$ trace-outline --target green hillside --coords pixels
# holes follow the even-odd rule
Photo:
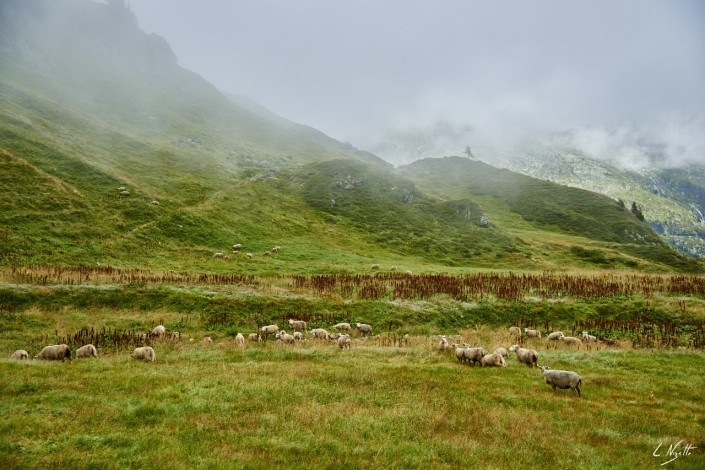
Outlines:
[[[161,269],[275,273],[354,272],[367,269],[373,263],[413,270],[438,271],[471,268],[552,269],[574,267],[604,267],[697,271],[703,268],[668,249],[650,229],[610,199],[461,160],[429,160],[396,170],[375,156],[339,142],[307,126],[292,123],[243,98],[227,97],[194,73],[181,69],[165,39],[139,31],[134,15],[120,2],[99,3],[86,0],[9,0],[0,4],[0,244],[0,266],[36,264],[86,266],[107,265]],[[284,248],[280,254],[264,256],[275,244]],[[242,254],[231,253],[232,244],[243,244]],[[213,258],[215,251],[230,254],[230,259]]]

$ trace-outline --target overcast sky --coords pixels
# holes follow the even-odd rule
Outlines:
[[[684,0],[333,0],[128,0],[143,30],[165,36],[184,67],[196,72],[224,91],[244,94],[289,119],[315,127],[340,140],[348,140],[359,146],[368,146],[385,133],[431,127],[440,121],[496,139],[511,135],[580,128],[619,128],[623,132],[651,136],[656,132],[687,141],[679,151],[691,161],[705,160],[705,0]]]

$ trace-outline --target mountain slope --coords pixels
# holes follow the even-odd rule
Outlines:
[[[517,175],[487,167],[467,167],[465,162],[438,160],[397,170],[373,155],[334,140],[315,130],[286,120],[250,102],[229,99],[197,75],[181,68],[165,40],[139,31],[133,15],[122,2],[98,3],[87,0],[8,0],[0,4],[0,217],[0,265],[108,265],[165,269],[276,273],[357,272],[376,262],[416,271],[473,268],[555,269],[572,266],[699,270],[662,245],[650,230],[610,200],[582,192],[577,196],[553,184],[521,179],[524,192],[516,192]],[[236,242],[244,246],[243,254],[230,253],[230,259],[212,257],[215,252],[229,253]],[[264,256],[275,244],[284,247],[280,254]],[[571,196],[569,206],[556,201]]]

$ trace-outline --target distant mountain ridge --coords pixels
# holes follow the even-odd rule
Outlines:
[[[422,271],[477,268],[514,269],[619,268],[646,270],[700,272],[704,265],[681,256],[666,246],[650,227],[612,199],[459,158],[427,160],[396,169],[378,157],[335,140],[308,126],[293,123],[242,97],[228,97],[198,75],[180,67],[165,40],[141,31],[125,2],[96,3],[90,0],[7,0],[0,7],[0,212],[4,228],[0,232],[0,265],[108,265],[164,269],[278,273],[359,272],[374,263]],[[243,244],[243,253],[232,252],[234,243]],[[274,245],[283,246],[281,253],[269,252]]]

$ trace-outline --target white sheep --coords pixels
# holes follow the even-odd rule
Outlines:
[[[238,252],[242,249],[242,245],[240,244],[234,244],[232,247],[233,251]]]
[[[344,334],[340,336],[339,336],[337,340],[338,347],[341,349],[346,349],[344,348],[350,349],[351,345],[351,340],[349,335],[348,334]]]
[[[239,347],[244,347],[245,345],[245,340],[244,336],[240,333],[238,332],[235,338],[236,345]]]
[[[534,350],[518,347],[520,345],[516,344],[510,347],[509,352],[515,352],[519,362],[525,364],[530,367],[533,367],[534,365],[538,366],[538,353]]]
[[[521,336],[521,332],[520,328],[516,326],[513,326],[508,329],[508,333],[512,336],[520,337]]]
[[[279,253],[281,251],[281,247],[280,246],[276,246],[271,249],[271,252],[275,253]]]
[[[310,331],[311,335],[312,334],[314,338],[319,339],[328,339],[330,333],[326,330],[321,328],[317,328]]]
[[[296,341],[303,341],[303,333],[299,331],[297,331],[293,334],[295,342]]]
[[[158,325],[153,329],[151,334],[155,336],[160,336],[165,334],[166,330],[164,326],[162,325]]]
[[[10,357],[10,359],[15,360],[28,360],[29,358],[29,353],[25,350],[19,349],[21,350],[16,350]]]
[[[34,359],[53,360],[62,360],[63,363],[67,358],[70,362],[72,360],[71,351],[68,345],[64,344],[58,345],[52,345],[44,347],[41,352],[34,357]]]
[[[140,347],[136,348],[131,355],[132,358],[139,360],[149,361],[154,362],[156,359],[156,354],[153,348],[149,346]]]
[[[560,331],[556,331],[551,333],[547,336],[547,340],[552,341],[559,341],[561,337],[563,337],[564,336],[562,332]]]
[[[246,255],[249,259],[253,259],[254,257],[255,256],[251,253],[246,253]]]
[[[472,348],[465,344],[464,345],[464,354],[467,362],[473,364],[473,367],[476,363],[481,365],[481,359],[485,356],[485,352],[482,347],[478,347]]]
[[[76,358],[84,358],[97,357],[97,351],[94,345],[90,344],[87,344],[77,349],[75,354]]]
[[[295,331],[305,331],[307,330],[307,326],[306,321],[289,319],[288,321],[291,328]]]
[[[339,323],[335,325],[334,324],[333,328],[339,331],[351,331],[351,325],[348,323]]]
[[[216,252],[213,254],[213,258],[224,258],[224,253],[220,252]]]
[[[587,343],[592,342],[596,342],[597,340],[596,336],[590,335],[589,335],[587,331],[583,331],[582,334],[582,340]]]
[[[282,343],[289,344],[294,344],[295,340],[294,336],[290,334],[289,335],[286,331],[282,330],[279,334],[276,335],[276,338],[280,340]]]
[[[213,342],[213,341],[212,337],[208,336],[207,336],[203,338],[202,343],[205,344],[212,344]]]
[[[501,354],[495,353],[491,353],[493,354],[488,354],[483,356],[481,360],[481,366],[486,367],[506,367],[506,363],[504,358]]]
[[[582,341],[575,337],[563,336],[560,338],[560,342],[561,341],[568,346],[578,346],[578,350],[582,344]]]
[[[279,329],[277,325],[271,324],[273,325],[270,325],[264,326],[260,328],[260,333],[265,340],[266,340],[267,336],[271,334],[272,334],[276,335],[279,331]]]
[[[358,330],[363,336],[367,336],[372,333],[372,326],[368,324],[360,323],[356,323],[356,326]]]
[[[375,270],[376,270],[380,269],[380,265],[376,263],[375,263],[370,266],[370,269]]]
[[[442,336],[438,346],[439,350],[443,353],[447,351],[449,347],[449,345],[446,336]]]
[[[580,397],[581,397],[581,391],[582,379],[576,372],[561,370],[551,370],[546,366],[540,366],[544,379],[546,384],[551,385],[554,391],[556,388],[565,389],[570,389]]]
[[[503,358],[507,359],[508,357],[508,350],[503,347],[497,347],[493,352],[494,354],[498,354],[502,356]]]
[[[535,330],[527,328],[524,328],[525,336],[530,337],[534,337],[540,339],[541,337],[541,333],[539,330]]]
[[[463,347],[459,346],[455,343],[454,343],[450,345],[455,355],[457,360],[462,363],[466,361],[465,354],[465,350]]]
[[[248,340],[252,342],[262,342],[262,338],[260,334],[256,333],[252,333],[248,335]]]

